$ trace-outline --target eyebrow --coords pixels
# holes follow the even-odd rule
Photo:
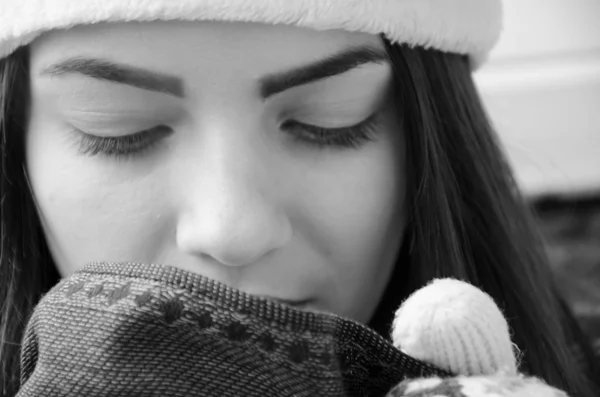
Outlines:
[[[311,64],[299,67],[292,70],[267,76],[260,80],[260,94],[263,100],[294,87],[307,84],[345,73],[369,63],[383,64],[390,61],[385,51],[376,49],[368,46],[354,47]]]
[[[93,78],[131,86],[150,91],[164,93],[180,98],[185,98],[184,81],[179,77],[137,67],[121,64],[106,60],[94,58],[73,57],[58,62],[42,70],[42,75],[59,76],[73,73],[80,74]],[[352,48],[319,61],[284,72],[265,76],[259,80],[260,95],[263,100],[294,87],[314,82],[348,72],[354,69],[369,63],[386,63],[389,59],[385,52],[371,47],[364,46]]]
[[[185,97],[183,80],[178,77],[144,69],[127,65],[118,64],[107,60],[91,58],[74,57],[63,60],[46,68],[42,71],[42,75],[57,76],[74,73],[81,74],[96,79],[108,81],[123,84],[150,91],[165,93],[181,98]]]

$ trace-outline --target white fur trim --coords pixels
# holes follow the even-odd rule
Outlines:
[[[500,34],[502,22],[502,0],[0,0],[0,59],[6,56],[21,46],[27,44],[46,31],[57,29],[64,29],[77,25],[105,22],[166,20],[203,20],[242,21],[292,25],[320,30],[339,29],[377,34],[382,33],[392,41],[434,48],[445,51],[470,55],[475,66],[480,65],[496,42]]]

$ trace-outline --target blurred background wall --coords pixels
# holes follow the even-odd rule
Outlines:
[[[493,121],[504,143],[524,192],[531,195],[554,193],[581,194],[592,191],[600,192],[600,0],[505,0],[505,28],[502,39],[491,55],[489,63],[476,73],[476,79]]]

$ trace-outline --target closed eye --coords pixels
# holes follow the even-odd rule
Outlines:
[[[288,120],[282,124],[281,129],[291,134],[295,140],[320,148],[349,149],[349,148],[358,149],[368,142],[375,140],[375,134],[378,121],[378,114],[375,113],[359,123],[349,126],[344,127],[328,128],[302,123],[295,120]]]
[[[106,157],[121,158],[129,157],[135,154],[141,154],[148,150],[165,138],[173,133],[173,129],[165,125],[160,125],[155,127],[137,132],[133,134],[118,136],[99,136],[87,133],[77,129],[74,130],[78,137],[79,145],[79,153],[84,155],[91,156],[102,155]]]

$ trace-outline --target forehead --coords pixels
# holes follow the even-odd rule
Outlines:
[[[150,67],[159,70],[167,70],[185,75],[196,72],[213,72],[223,74],[223,67],[228,73],[247,76],[251,78],[317,61],[351,47],[366,46],[383,49],[384,45],[379,36],[359,32],[333,31],[318,31],[290,26],[280,25],[275,26],[256,23],[224,22],[156,22],[106,23],[72,28],[68,30],[51,32],[33,42],[31,46],[33,70],[40,69],[57,60],[73,56],[98,56]]]

